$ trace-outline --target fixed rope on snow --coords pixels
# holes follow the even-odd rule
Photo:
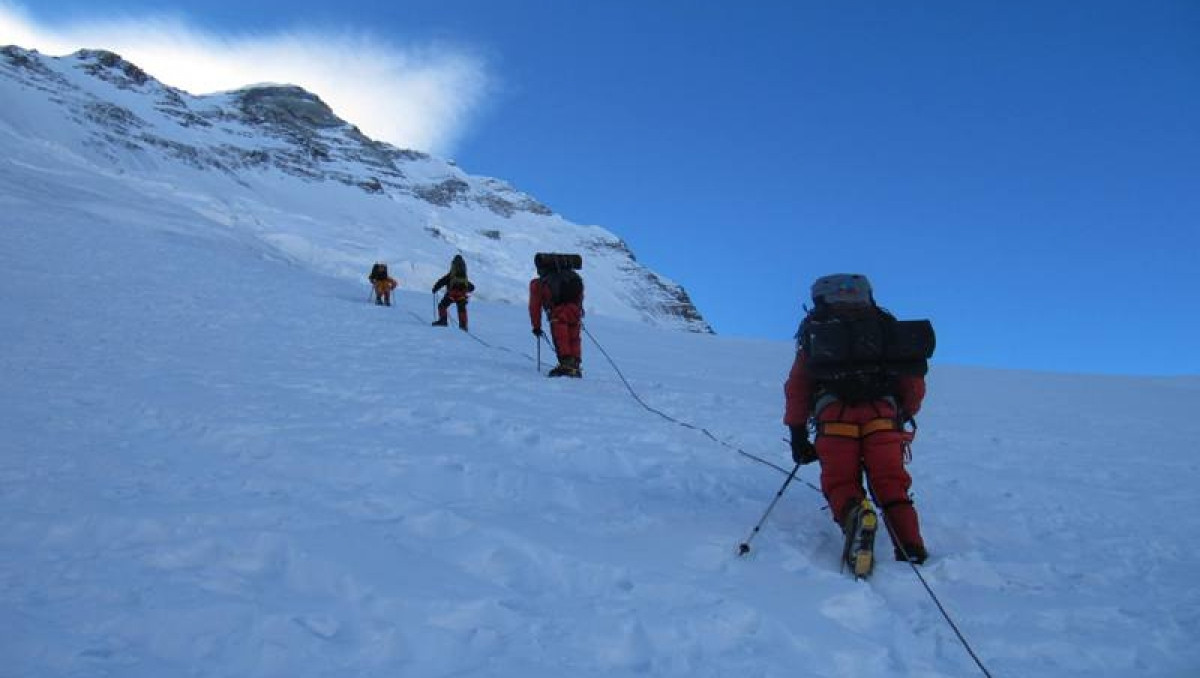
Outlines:
[[[888,531],[890,538],[925,590],[970,657],[985,676],[992,678],[991,674],[978,656],[915,563],[910,559],[908,554],[893,528],[886,508],[881,508],[881,513],[885,527]],[[874,490],[868,479],[867,486],[872,496],[872,500],[877,506],[881,506],[875,496]]]
[[[788,470],[776,464],[744,450],[718,438],[708,429],[675,418],[647,404],[633,388],[613,359],[584,325],[582,330],[608,361],[631,395],[644,409],[659,416],[668,421],[703,434],[712,440],[756,462],[772,468],[785,475],[789,474]]]
[[[799,464],[789,472],[781,467],[720,440],[706,429],[676,419],[646,404],[632,387],[612,358],[590,332],[584,327],[584,331],[609,362],[627,388],[633,398],[647,410],[677,424],[703,433],[715,441],[730,448],[751,459],[787,474],[787,478],[746,540],[739,545],[739,555],[744,555],[750,551],[749,543],[757,534],[799,469]],[[910,567],[931,599],[966,651],[984,675],[988,678],[992,678],[991,674],[982,662],[929,584],[914,563],[908,561]],[[900,544],[885,511],[883,513],[884,523],[894,544]],[[806,482],[808,486],[819,493],[820,489]],[[907,555],[900,545],[901,551],[907,561]]]
[[[646,410],[668,421],[697,432],[751,460],[774,469],[786,475],[786,479],[745,541],[739,544],[738,555],[746,555],[750,550],[750,543],[759,532],[787,488],[797,476],[799,463],[791,471],[718,438],[707,429],[675,418],[651,406],[645,402],[632,386],[611,356],[584,325],[582,330],[610,364],[634,400]],[[901,544],[900,549],[911,569],[960,643],[982,673],[988,678],[992,676],[916,565],[908,559]],[[530,360],[536,360],[532,356],[504,347],[492,345],[467,330],[468,335],[485,347],[521,355]],[[882,510],[883,520],[893,544],[900,544],[885,510]],[[805,480],[807,486],[821,494],[820,488]],[[875,503],[879,504],[868,480],[868,485]],[[538,361],[540,373],[540,343],[538,343]],[[420,321],[425,321],[416,314],[408,311]]]
[[[504,346],[493,345],[487,342],[474,333],[468,330],[464,330],[464,333],[480,344],[490,349],[503,351],[524,357],[532,362],[534,358],[522,352],[514,350]],[[416,319],[419,323],[426,323],[425,319],[412,310],[406,309],[407,313]],[[435,302],[434,307],[436,313],[436,295],[434,295]]]

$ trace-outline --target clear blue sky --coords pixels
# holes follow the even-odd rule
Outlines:
[[[1200,354],[1193,319],[1200,302],[1200,1],[1180,1],[784,2],[473,0],[362,3],[133,0],[122,2],[41,0],[25,9],[40,21],[168,11],[214,31],[262,31],[300,26],[355,28],[398,42],[447,40],[482,54],[496,80],[486,105],[458,145],[454,158],[470,173],[503,177],[576,222],[599,224],[625,238],[644,263],[685,285],[704,314],[721,334],[783,339],[792,335],[812,278],[832,271],[863,272],[873,280],[880,302],[903,316],[932,318],[939,332],[939,361],[1013,368],[1148,374],[1200,374]]]

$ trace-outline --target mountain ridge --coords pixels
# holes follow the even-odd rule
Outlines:
[[[12,111],[0,115],[23,141],[51,142],[71,150],[97,170],[153,181],[171,178],[183,200],[210,212],[212,204],[226,203],[231,214],[225,221],[254,223],[262,242],[276,249],[288,242],[286,253],[329,274],[348,278],[381,257],[413,275],[400,281],[404,288],[421,289],[416,279],[434,275],[455,252],[464,254],[483,283],[482,298],[523,305],[535,250],[581,251],[587,263],[588,311],[696,332],[713,332],[682,286],[638,263],[626,242],[604,228],[573,224],[536,199],[498,178],[469,175],[452,162],[371,139],[339,116],[318,95],[293,84],[259,84],[199,97],[158,81],[139,66],[108,50],[85,49],[63,57],[50,57],[11,44],[0,49],[0,84],[32,99],[40,99],[64,119],[57,126],[43,115],[20,121]],[[301,205],[296,196],[319,184],[338,183],[354,190],[331,196],[321,205]],[[277,172],[299,182],[280,192]],[[308,222],[310,233],[297,233],[291,226],[297,221]],[[197,172],[220,175],[221,179],[194,180]],[[235,209],[226,181],[238,185]],[[320,249],[330,261],[315,258]]]

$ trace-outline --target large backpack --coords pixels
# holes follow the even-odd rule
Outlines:
[[[583,280],[576,271],[582,268],[582,257],[578,254],[552,253],[536,253],[534,260],[539,276],[550,290],[550,304],[554,306],[566,303],[580,303],[584,292]]]
[[[535,266],[540,276],[550,271],[563,269],[580,270],[583,263],[581,255],[577,254],[559,253],[550,253],[540,252],[535,254],[534,260]]]
[[[585,288],[581,276],[572,269],[557,269],[544,275],[542,279],[549,288],[551,304],[556,306],[567,303],[580,303]]]
[[[825,307],[810,313],[801,324],[797,337],[799,346],[806,354],[806,367],[822,390],[850,403],[869,401],[896,395],[897,380],[901,377],[926,375],[936,341],[932,325],[928,320],[900,321],[884,310],[872,306],[850,312],[838,312]]]
[[[452,260],[447,281],[447,289],[451,290],[464,291],[474,290],[474,286],[469,281],[465,261],[460,255],[456,255]]]

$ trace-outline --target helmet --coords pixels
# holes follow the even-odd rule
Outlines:
[[[819,278],[812,284],[811,293],[813,303],[847,306],[866,306],[874,304],[871,286],[867,278],[860,274],[831,274]]]

